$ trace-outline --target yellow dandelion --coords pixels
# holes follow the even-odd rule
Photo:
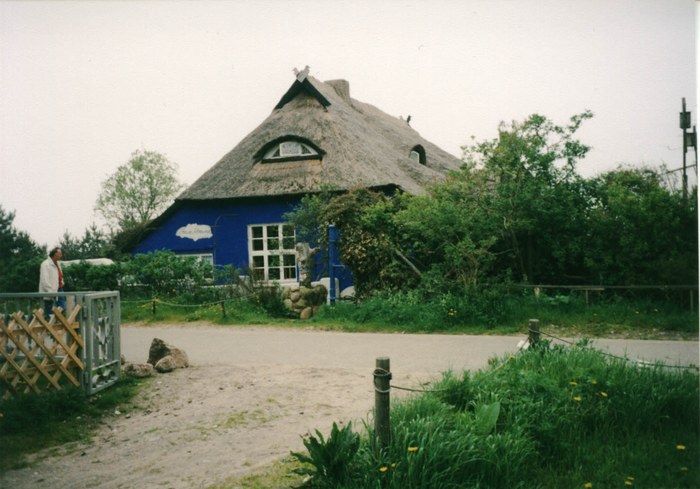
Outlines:
[[[589,489],[593,487],[593,484],[591,482],[588,482],[584,483],[583,487],[587,489]]]
[[[392,468],[396,468],[396,463],[393,463],[389,466]]]
[[[573,400],[577,402],[581,402],[582,401],[582,397],[578,396],[574,396],[576,397],[573,397]]]
[[[676,448],[678,451],[682,451],[686,449],[686,446],[681,444],[678,444],[676,447]]]
[[[592,385],[596,385],[599,383],[595,380],[591,380],[590,382]]]
[[[599,391],[599,395],[602,397],[607,398],[608,396],[609,395],[605,392],[601,391],[600,393]]]
[[[688,467],[682,466],[684,467],[680,467],[680,471],[685,472],[687,472],[689,470]]]
[[[574,386],[578,385],[576,381],[571,381],[570,380],[569,385]]]
[[[417,452],[418,451],[418,447],[410,446],[412,447],[408,447],[408,452],[413,453]]]
[[[624,483],[625,486],[632,486],[633,484],[633,482],[629,480],[626,480]]]
[[[388,467],[387,466],[383,466],[379,468],[379,471],[382,473],[384,473],[388,471]]]
[[[633,476],[629,476],[628,475],[627,480],[632,481],[636,480],[635,479]]]

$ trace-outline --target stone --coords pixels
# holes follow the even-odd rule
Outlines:
[[[153,365],[147,363],[143,364],[136,364],[127,362],[124,365],[122,370],[125,375],[132,377],[139,378],[143,378],[151,376],[154,374],[154,369]]]
[[[158,361],[155,366],[155,368],[158,372],[163,373],[171,372],[178,368],[175,358],[171,355],[167,355],[159,360]]]
[[[189,362],[187,354],[182,350],[173,346],[158,338],[154,338],[149,350],[149,357],[147,363],[155,366],[161,359],[167,356],[172,356],[176,366],[176,368],[185,368],[189,367]]]
[[[311,307],[306,307],[301,311],[300,315],[300,319],[305,320],[311,318],[313,315],[313,308]]]

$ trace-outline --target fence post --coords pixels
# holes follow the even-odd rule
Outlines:
[[[221,305],[221,309],[223,318],[226,318],[226,312],[225,305],[225,301],[222,300],[220,304]]]
[[[156,314],[156,308],[157,300],[154,298],[152,301],[152,314],[155,318]]]
[[[528,335],[529,341],[530,346],[534,346],[538,343],[540,339],[540,335],[539,320],[537,319],[529,319]]]
[[[381,448],[389,446],[391,438],[390,419],[390,382],[391,378],[390,361],[389,357],[378,357],[376,360],[376,367],[374,372],[375,408],[374,416],[375,420],[375,432]]]

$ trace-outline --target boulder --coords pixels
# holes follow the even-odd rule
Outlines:
[[[122,370],[124,374],[131,377],[140,378],[151,377],[154,373],[154,369],[153,365],[147,363],[143,364],[135,364],[127,362],[124,365]]]
[[[313,316],[313,312],[314,312],[312,307],[306,307],[300,312],[300,316],[299,316],[301,320],[305,320],[310,318]]]
[[[189,362],[187,354],[182,350],[173,346],[158,338],[154,338],[149,349],[149,357],[147,363],[156,366],[161,359],[168,356],[171,356],[175,364],[175,368],[185,368],[189,367]]]
[[[175,359],[172,355],[168,355],[158,360],[155,366],[155,370],[161,373],[165,373],[174,371],[178,367]]]

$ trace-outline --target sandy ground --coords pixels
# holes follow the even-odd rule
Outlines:
[[[301,435],[318,429],[326,436],[333,422],[353,422],[359,429],[372,411],[374,400],[372,373],[376,356],[391,356],[394,385],[417,387],[450,368],[481,368],[491,356],[516,351],[519,337],[493,337],[350,334],[264,328],[220,328],[202,324],[183,327],[122,327],[122,350],[128,361],[143,362],[147,357],[150,340],[156,336],[188,351],[192,367],[156,376],[135,402],[140,407],[108,416],[90,444],[71,444],[36,454],[30,467],[0,475],[0,489],[46,488],[99,489],[186,489],[205,488],[233,476],[241,476],[303,448]],[[639,352],[643,357],[697,363],[698,342],[611,342],[603,346],[611,352]],[[392,400],[409,394],[392,390]]]

